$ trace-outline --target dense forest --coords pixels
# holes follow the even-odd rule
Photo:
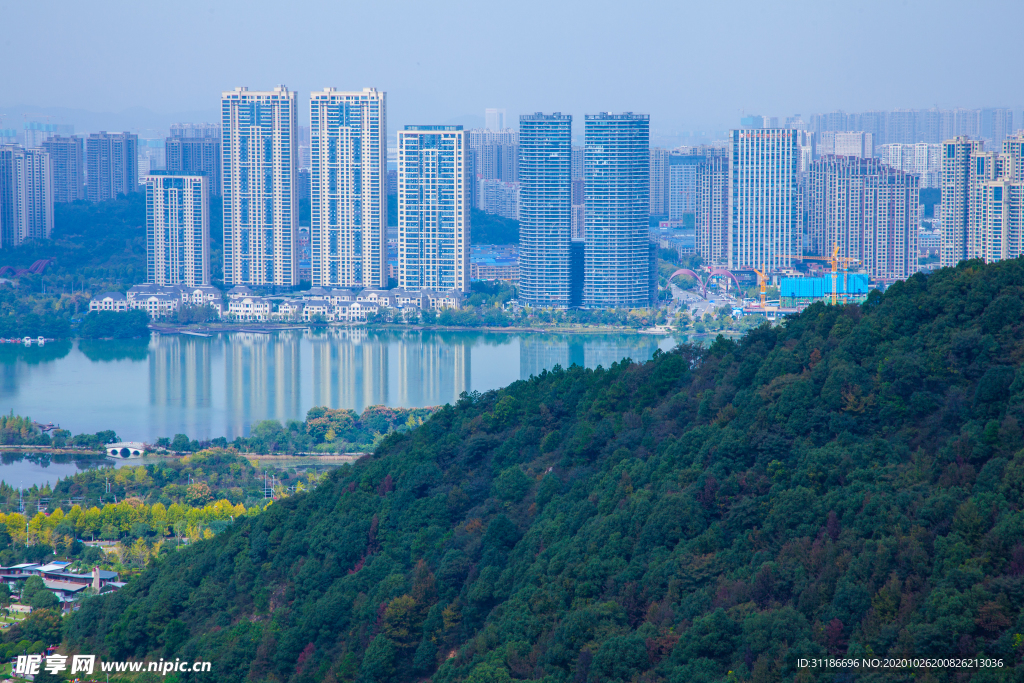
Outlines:
[[[561,368],[486,394],[467,394],[412,431],[389,435],[371,456],[334,471],[316,490],[281,501],[212,539],[163,557],[116,595],[87,601],[66,626],[68,647],[116,657],[212,659],[221,681],[423,681],[438,683],[531,680],[554,682],[854,680],[850,672],[799,669],[798,657],[988,657],[1002,661],[1002,668],[861,672],[862,680],[1017,680],[1024,647],[1024,368],[1024,259],[990,265],[968,262],[874,292],[863,305],[814,305],[776,327],[761,326],[734,342],[720,338],[708,348],[685,345],[643,364],[623,362],[606,369]]]

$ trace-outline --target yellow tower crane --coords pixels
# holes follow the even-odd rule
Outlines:
[[[839,248],[838,244],[834,244],[831,256],[789,255],[779,255],[778,258],[791,258],[803,260],[820,260],[828,262],[831,266],[832,274],[832,286],[830,296],[830,302],[835,305],[838,301],[837,282],[838,271],[841,265],[844,278],[844,290],[847,283],[847,266],[861,262],[856,259],[838,256]],[[767,267],[762,265],[761,269],[752,268],[759,278],[761,307],[764,308],[766,304],[767,274]]]

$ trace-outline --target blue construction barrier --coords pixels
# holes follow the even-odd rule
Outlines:
[[[829,275],[824,277],[790,278],[782,278],[780,292],[782,299],[790,298],[809,299],[824,298],[832,294],[832,277]],[[842,296],[866,296],[869,291],[869,282],[867,274],[859,273],[844,274],[840,273],[836,277],[836,285],[837,293]]]

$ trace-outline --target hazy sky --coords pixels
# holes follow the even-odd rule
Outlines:
[[[311,89],[379,87],[388,93],[389,127],[481,116],[484,107],[505,107],[511,117],[531,111],[562,111],[578,117],[598,111],[649,112],[654,131],[731,127],[744,112],[770,115],[897,108],[1013,106],[1017,118],[1024,100],[1024,72],[1016,40],[999,28],[1024,26],[1024,3],[1019,0],[917,0],[811,1],[717,0],[705,2],[517,0],[498,4],[457,0],[298,2],[243,0],[151,2],[141,1],[0,0],[0,16],[7,28],[0,35],[0,108],[29,105],[115,112],[138,106],[163,114],[216,112],[221,91],[243,84],[254,90],[285,84],[306,101]]]

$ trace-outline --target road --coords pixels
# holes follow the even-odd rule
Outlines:
[[[690,311],[691,316],[695,318],[702,317],[707,313],[713,314],[724,305],[740,306],[741,302],[731,295],[709,294],[709,299],[702,298],[699,293],[693,291],[680,289],[674,283],[670,285],[674,299],[682,309]]]

